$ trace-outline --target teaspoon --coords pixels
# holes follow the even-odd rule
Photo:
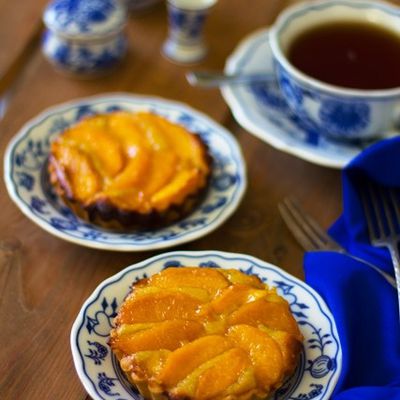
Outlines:
[[[258,82],[270,82],[275,80],[274,74],[262,73],[240,74],[235,74],[229,75],[221,73],[210,71],[190,71],[186,74],[186,78],[191,85],[194,86],[204,87],[208,88],[217,87],[224,85],[237,84],[248,84]]]

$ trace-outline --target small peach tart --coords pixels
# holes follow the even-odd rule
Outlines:
[[[189,267],[173,267],[132,284],[132,290],[121,306],[110,335],[109,343],[127,377],[146,399],[159,400],[263,399],[272,394],[296,368],[303,338],[286,300],[279,296],[274,288],[269,288],[258,277],[247,275],[237,270]]]
[[[79,217],[106,228],[116,229],[133,228],[148,228],[169,224],[183,217],[192,211],[205,193],[211,170],[211,159],[204,144],[198,135],[191,133],[182,126],[171,122],[160,116],[146,112],[133,113],[125,112],[116,112],[87,117],[62,133],[51,145],[48,167],[50,181],[57,193]]]

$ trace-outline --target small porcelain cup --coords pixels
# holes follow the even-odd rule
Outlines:
[[[322,82],[307,75],[292,65],[287,57],[288,48],[294,39],[302,32],[314,26],[327,23],[338,22],[365,22],[378,25],[392,31],[400,36],[400,8],[379,1],[359,0],[325,0],[307,2],[289,8],[279,16],[270,33],[270,42],[276,69],[276,76],[283,96],[294,113],[318,130],[322,135],[341,140],[363,140],[386,135],[388,131],[392,131],[400,120],[400,87],[390,89],[374,90],[362,90],[345,88]]]
[[[203,59],[207,53],[207,46],[204,41],[203,34],[205,20],[210,10],[218,0],[167,0],[167,4],[169,24],[169,28],[168,37],[163,46],[162,51],[165,56],[171,60],[178,63],[194,63]]]

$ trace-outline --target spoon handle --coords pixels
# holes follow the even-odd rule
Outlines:
[[[194,86],[204,87],[208,88],[217,87],[224,85],[237,84],[247,84],[257,82],[267,82],[272,81],[276,78],[271,74],[265,73],[240,74],[226,75],[226,74],[209,71],[191,71],[186,74],[186,78],[191,85]]]

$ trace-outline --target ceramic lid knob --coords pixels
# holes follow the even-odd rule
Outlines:
[[[117,33],[122,30],[126,22],[126,12],[125,8],[121,2],[117,0],[54,0],[49,3],[44,12],[43,20],[48,29],[62,36],[74,38],[94,38],[107,36]]]

